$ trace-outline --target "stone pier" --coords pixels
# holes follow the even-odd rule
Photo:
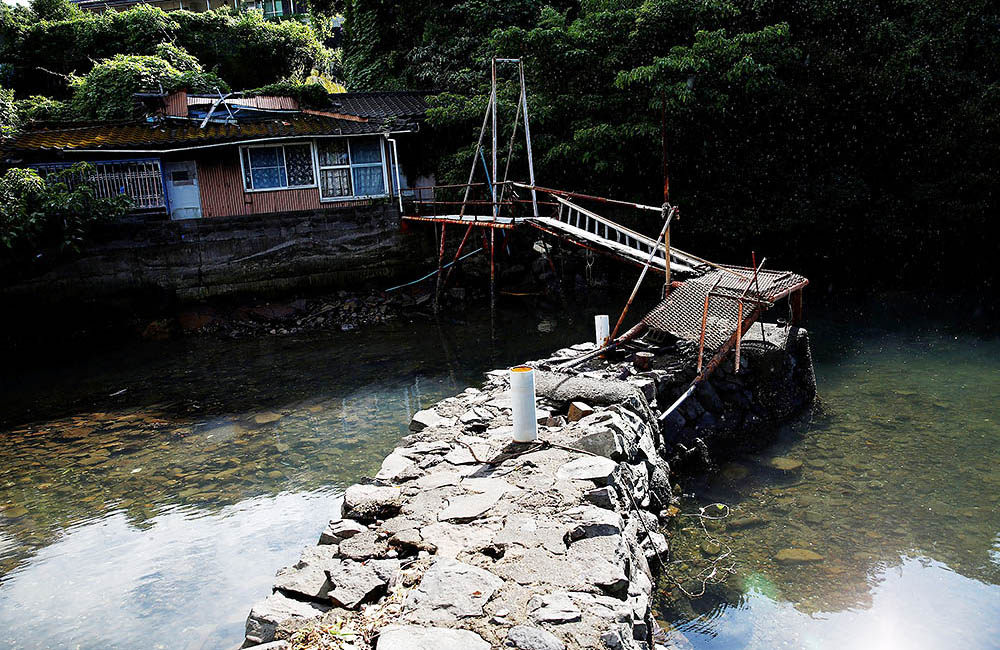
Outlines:
[[[554,364],[595,348],[582,343],[535,362],[539,442],[523,445],[511,441],[511,411],[507,370],[489,371],[484,384],[443,400],[412,418],[409,434],[369,483],[351,486],[316,546],[306,548],[298,562],[277,572],[273,593],[254,606],[247,621],[245,646],[284,647],[313,628],[322,628],[339,643],[324,647],[388,650],[486,650],[493,647],[544,650],[595,648],[649,650],[655,647],[651,602],[655,572],[669,545],[660,528],[672,499],[671,465],[709,461],[706,457],[746,443],[808,404],[816,394],[806,331],[766,326],[755,345],[745,345],[742,369],[735,373],[731,359],[673,416],[661,424],[659,412],[687,387],[694,374],[693,347],[681,341],[660,349],[649,371],[636,371],[629,357],[588,362],[570,374],[552,372]]]

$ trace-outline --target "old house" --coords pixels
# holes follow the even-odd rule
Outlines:
[[[303,107],[292,97],[225,95],[198,95],[180,91],[169,94],[148,93],[137,97],[146,106],[148,118],[126,122],[33,124],[2,146],[5,166],[32,166],[43,172],[86,160],[96,167],[94,182],[100,194],[128,194],[135,214],[155,219],[191,219],[323,210],[382,201],[399,201],[400,193],[413,185],[417,155],[411,142],[427,107],[422,92],[384,92],[331,94],[329,105],[320,110]]]

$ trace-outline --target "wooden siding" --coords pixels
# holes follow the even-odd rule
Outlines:
[[[212,152],[197,152],[198,175],[203,217],[218,217],[304,211],[371,204],[370,200],[327,202],[320,201],[318,188],[292,189],[248,192],[244,189],[237,147],[226,147]]]

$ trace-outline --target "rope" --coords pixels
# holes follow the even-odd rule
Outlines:
[[[386,293],[410,286],[432,277],[440,271],[436,268],[435,270],[420,278],[411,282],[399,285],[385,290]],[[442,269],[447,268],[458,262],[463,260],[482,251],[483,247],[481,247],[467,254],[442,266]]]

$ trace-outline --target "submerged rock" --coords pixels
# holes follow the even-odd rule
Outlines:
[[[803,564],[821,562],[824,560],[823,556],[807,549],[793,548],[787,548],[779,551],[775,556],[775,560],[782,564]]]
[[[773,457],[768,463],[769,466],[783,472],[794,472],[800,470],[803,463],[799,460],[786,457]]]

